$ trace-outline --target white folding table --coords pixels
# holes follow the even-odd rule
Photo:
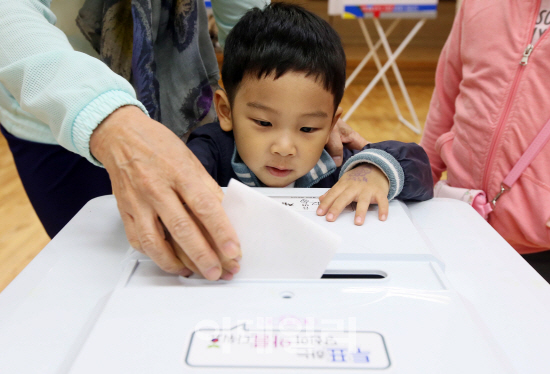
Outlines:
[[[378,71],[377,75],[373,78],[369,84],[346,113],[343,119],[347,121],[379,81],[382,80],[398,119],[401,123],[417,134],[421,134],[421,125],[398,67],[396,60],[424,24],[428,18],[436,18],[438,0],[329,0],[329,15],[340,15],[346,19],[357,19],[366,42],[370,50],[346,81],[346,89],[350,85],[371,58],[373,59]],[[393,32],[403,18],[420,18],[395,51],[391,50],[387,37]],[[403,116],[387,78],[386,73],[391,67],[412,119],[413,124]],[[365,24],[364,18],[372,18],[380,39],[374,44]],[[382,45],[388,58],[387,62],[383,66],[376,52]],[[379,18],[395,19],[385,31],[382,27]]]
[[[198,337],[182,327],[194,318],[214,318],[222,324],[235,313],[260,316],[270,312],[262,302],[240,309],[237,304],[226,304],[231,297],[241,295],[242,300],[275,300],[280,311],[301,303],[309,311],[309,317],[329,316],[345,306],[361,326],[359,341],[371,344],[372,352],[358,351],[352,357],[359,360],[367,353],[377,360],[375,369],[390,373],[415,372],[415,355],[434,358],[434,362],[452,362],[447,367],[438,367],[422,360],[421,366],[432,368],[421,373],[454,373],[474,359],[456,353],[480,346],[475,359],[483,359],[480,353],[485,352],[500,369],[493,372],[482,366],[471,367],[468,373],[547,373],[550,344],[550,286],[466,203],[445,198],[407,205],[408,215],[432,254],[408,256],[409,271],[381,280],[327,282],[318,287],[312,282],[283,281],[276,287],[271,282],[206,284],[161,273],[153,264],[141,261],[139,268],[128,252],[128,244],[113,196],[91,200],[0,295],[0,373],[5,374],[52,374],[97,372],[108,373],[141,372],[260,373],[298,372],[313,373],[319,369],[278,368],[264,369],[196,367],[215,361],[201,362],[201,352],[215,353],[233,336],[249,338],[254,331],[243,325],[230,325],[224,334],[207,345],[167,345],[180,368],[154,371],[168,366],[164,359],[144,361],[141,354],[134,353],[134,358],[143,364],[142,371],[118,369],[108,364],[105,353],[117,358],[117,351],[132,356],[128,346],[117,346],[96,357],[82,347],[104,341],[110,348],[114,341],[101,340],[101,334],[124,327],[130,335],[137,334],[128,344],[138,343],[154,352],[165,339],[180,337],[184,341]],[[457,335],[466,334],[451,323],[455,321],[470,321],[468,327],[477,326],[475,333],[479,337],[455,352],[447,349]],[[139,309],[120,309],[130,299],[141,304],[150,324],[144,327],[159,341],[140,340]],[[388,264],[397,259],[392,253],[408,255],[407,238],[398,239],[400,231],[397,227],[392,243],[404,243],[397,248],[385,248],[386,254],[375,260]],[[431,319],[413,319],[415,308],[426,302],[433,306],[428,315],[438,317],[433,323],[446,329],[421,330]],[[432,351],[416,343],[427,336],[440,336],[439,340],[430,343]],[[316,190],[279,189],[288,194],[310,194]],[[353,257],[344,257],[331,267],[354,262]],[[173,298],[181,291],[191,292],[188,298]],[[332,352],[332,361],[344,359],[340,352]],[[391,306],[387,314],[381,314],[378,305]],[[322,295],[335,295],[341,302],[331,302]],[[203,325],[195,328],[195,333],[209,333]],[[256,365],[274,361],[271,355]],[[325,306],[317,311],[314,306],[317,302]],[[359,372],[352,368],[338,372]],[[439,317],[446,315],[450,318],[447,322]],[[122,337],[115,333],[115,343]],[[335,372],[325,368],[322,372]]]

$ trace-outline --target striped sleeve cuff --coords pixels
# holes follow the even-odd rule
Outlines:
[[[91,136],[93,132],[102,121],[118,108],[128,105],[133,105],[139,107],[145,114],[149,114],[142,103],[126,92],[121,90],[111,90],[102,94],[88,104],[77,116],[73,124],[71,137],[74,148],[77,153],[84,157],[97,166],[103,166],[98,160],[94,158],[90,151],[89,145]]]
[[[344,173],[352,169],[362,163],[369,163],[374,165],[381,169],[388,179],[390,186],[388,196],[388,200],[390,201],[400,194],[403,188],[405,178],[403,170],[398,161],[390,154],[382,150],[376,149],[367,149],[353,156],[342,166],[339,178],[341,178]]]

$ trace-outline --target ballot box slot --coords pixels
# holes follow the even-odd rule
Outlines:
[[[385,276],[378,274],[322,274],[324,275],[320,278],[323,279],[383,279],[386,277]]]
[[[336,269],[332,270],[328,270],[322,275],[321,279],[383,279],[387,277],[387,275],[385,272],[377,270],[339,270]]]
[[[444,290],[449,288],[446,283],[444,274],[438,263],[427,261],[367,261],[359,259],[353,260],[333,260],[324,271],[322,278],[310,279],[234,279],[230,281],[208,281],[195,274],[188,278],[166,273],[149,259],[132,260],[117,287],[122,288],[178,287],[189,289],[201,287],[206,292],[217,292],[222,289],[241,289],[245,290],[260,287],[278,285],[283,286],[310,287],[333,287],[355,284],[363,286],[384,287],[398,287],[402,289]],[[279,298],[292,300],[297,296],[291,295],[280,295]],[[279,291],[296,291],[292,287],[288,289]]]

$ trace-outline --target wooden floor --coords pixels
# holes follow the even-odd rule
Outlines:
[[[4,137],[0,133],[0,292],[30,262],[50,240],[45,232],[31,206],[20,182]],[[438,18],[428,22],[422,31],[397,62],[403,67],[402,72],[421,124],[425,122],[433,87],[433,79],[438,55],[452,23],[454,8],[454,2],[440,2]],[[391,139],[407,142],[419,142],[421,137],[398,122],[384,87],[380,83],[347,122],[369,141],[374,142]],[[341,34],[348,59],[348,65],[353,68],[367,51],[356,22],[333,19],[333,26]],[[341,105],[346,112],[363,90],[375,73],[374,65],[370,63],[365,70],[346,91]],[[294,0],[326,18],[326,0]],[[398,38],[412,26],[411,20],[402,24],[403,30],[397,30],[390,42],[394,48]],[[410,120],[405,104],[397,87],[393,87],[401,109],[405,117]],[[389,73],[390,81],[395,81]]]
[[[0,134],[0,291],[4,289],[7,285],[39,252],[50,240],[40,223],[25,193],[14,165],[12,157],[4,137]]]

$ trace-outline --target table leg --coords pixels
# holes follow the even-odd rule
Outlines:
[[[346,81],[345,85],[346,89],[353,81],[360,72],[364,67],[376,51],[382,45],[382,41],[379,39],[372,49],[371,47],[369,52],[362,60],[351,74]],[[389,37],[396,27],[400,23],[401,19],[395,19],[385,32],[386,37]],[[359,19],[359,24],[364,26],[364,21],[361,19]]]
[[[368,46],[373,53],[372,55],[373,59],[378,71],[382,70],[382,65],[373,44],[372,40],[365,24],[364,19],[360,18],[359,21],[360,26]],[[386,75],[385,73],[381,78],[389,97],[395,112],[397,113],[398,117],[402,117],[401,112],[398,105]],[[379,41],[381,42],[381,38]]]
[[[386,35],[381,28],[378,20],[374,18],[378,33],[388,55],[388,60],[379,71],[345,115],[343,119],[346,122],[349,118],[370,92],[373,88],[382,78],[390,67],[393,67],[397,58],[424,24],[427,19],[420,19],[395,51],[392,53],[387,40]],[[401,81],[400,87],[404,93],[405,98],[414,121],[416,119],[416,126],[412,125],[401,116],[400,121],[409,128],[416,133],[419,134],[421,130],[418,120],[411,101],[398,69],[394,68],[394,74],[397,70],[396,78]]]
[[[413,120],[414,125],[406,120],[401,116],[399,118],[402,123],[408,127],[417,134],[421,134],[421,127],[415,110],[401,75],[396,63],[394,62],[392,66],[393,71],[406,103]],[[382,37],[386,35],[385,34],[379,21],[376,17],[373,20],[376,28],[379,34],[386,53],[388,57],[392,55],[392,52],[387,39]],[[421,19],[417,24],[418,28],[414,33],[411,38],[412,39],[418,30],[423,26],[427,19]],[[403,42],[405,43],[406,38]]]

